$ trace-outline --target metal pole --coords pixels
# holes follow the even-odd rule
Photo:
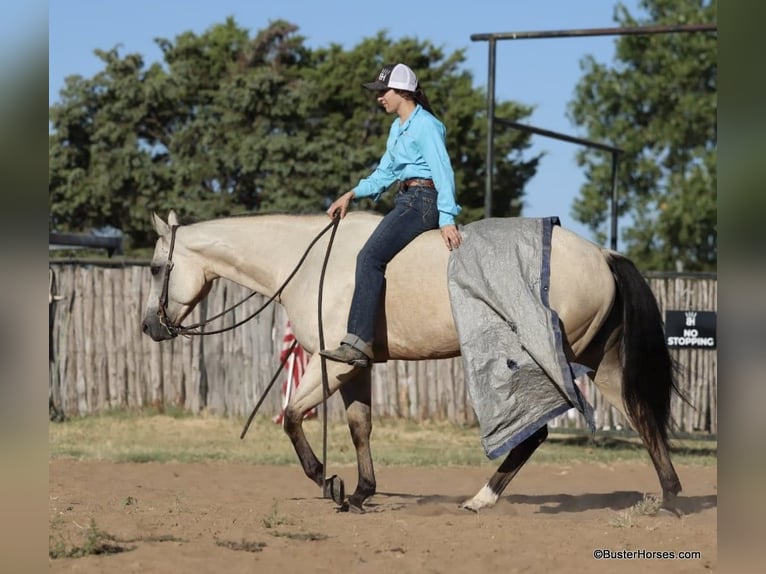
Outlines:
[[[588,147],[610,152],[612,160],[611,205],[611,226],[610,241],[611,249],[617,251],[617,172],[619,155],[625,151],[620,148],[586,139],[573,136],[533,126],[523,124],[502,118],[495,118],[495,122],[517,129],[563,141],[583,145]]]
[[[471,35],[470,40],[475,41],[513,40],[524,39],[543,39],[577,37],[607,36],[616,35],[620,36],[631,35],[701,32],[717,32],[717,24],[708,23],[706,24],[684,25],[661,25],[655,26],[621,27],[582,29],[556,30],[500,33],[480,33]]]
[[[612,152],[622,152],[623,150],[617,147],[587,139],[569,135],[554,131],[525,124],[502,118],[495,118],[495,122],[504,125],[517,129],[539,135],[541,135],[562,141],[579,144],[592,148]]]
[[[617,183],[617,173],[619,154],[619,150],[612,150],[612,176],[611,199],[611,249],[617,252],[618,240],[617,231],[618,225]]]
[[[495,111],[495,80],[496,40],[493,38],[488,41],[489,50],[488,61],[489,59],[487,98],[487,149],[485,195],[485,200],[484,217],[489,218],[492,214],[492,196],[494,164],[494,133]]]
[[[489,61],[487,105],[488,121],[487,148],[487,168],[485,198],[485,217],[491,217],[492,188],[493,184],[494,154],[493,145],[495,114],[495,60],[497,40],[540,39],[598,36],[614,36],[702,32],[717,32],[717,23],[687,25],[669,25],[558,30],[502,33],[488,33],[472,34],[469,38],[473,41],[487,41],[489,45]],[[612,149],[612,170],[611,243],[612,249],[617,250],[617,196],[616,187],[618,154],[621,150]],[[515,127],[524,128],[530,131],[576,143],[586,143],[573,137],[565,138],[554,132],[542,133],[546,131],[517,123]],[[592,146],[608,150],[610,146],[596,144]]]

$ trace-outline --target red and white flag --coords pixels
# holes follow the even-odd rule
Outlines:
[[[288,321],[286,326],[280,358],[280,364],[286,360],[284,369],[286,374],[282,386],[283,402],[281,412],[272,419],[277,424],[282,424],[284,416],[284,410],[299,385],[309,359],[309,355],[300,344],[296,345],[290,353],[290,349],[296,339],[292,331],[290,322]],[[316,416],[316,409],[312,409],[304,415],[304,418],[312,418]]]

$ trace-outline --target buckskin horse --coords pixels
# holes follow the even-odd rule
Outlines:
[[[274,214],[228,217],[180,226],[175,212],[170,211],[167,223],[153,213],[153,224],[158,236],[151,264],[152,282],[141,330],[157,342],[173,338],[194,307],[206,296],[216,278],[226,278],[270,298],[276,293],[290,320],[296,339],[312,355],[299,388],[285,409],[284,428],[309,479],[323,488],[324,468],[306,439],[302,426],[303,414],[323,402],[322,359],[319,354],[318,294],[321,274],[327,258],[323,290],[323,331],[328,342],[343,338],[353,289],[356,255],[381,218],[365,212],[351,212],[340,223],[328,256],[327,216]],[[675,389],[672,361],[665,343],[660,310],[647,283],[629,259],[599,246],[557,225],[551,238],[549,306],[557,312],[564,329],[568,354],[592,370],[594,383],[606,399],[631,422],[649,452],[662,489],[662,507],[680,516],[675,500],[682,487],[669,456],[670,398]],[[391,261],[387,268],[385,292],[380,305],[374,349],[375,361],[438,359],[461,355],[449,299],[447,269],[449,254],[437,230],[420,235]],[[363,512],[363,503],[377,491],[369,439],[371,432],[371,369],[327,361],[325,365],[329,394],[340,390],[358,462],[358,484],[347,501],[350,509]],[[548,435],[547,424],[511,450],[485,485],[461,507],[474,511],[493,506],[510,481]]]

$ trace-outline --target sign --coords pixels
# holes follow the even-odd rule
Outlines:
[[[667,346],[673,348],[692,348],[715,349],[717,345],[716,336],[716,312],[710,311],[665,311],[665,331]]]

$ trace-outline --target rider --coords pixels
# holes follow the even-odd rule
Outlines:
[[[454,220],[462,208],[456,203],[454,174],[446,148],[446,128],[435,116],[414,71],[404,64],[384,65],[374,82],[362,84],[366,89],[377,92],[377,100],[387,113],[396,113],[390,129],[385,152],[376,169],[353,189],[337,198],[327,210],[327,215],[345,217],[351,199],[373,196],[375,200],[395,181],[400,181],[394,207],[381,221],[358,254],[356,265],[355,286],[348,320],[347,333],[338,348],[321,350],[320,354],[329,359],[367,368],[373,358],[373,343],[376,313],[383,286],[386,267],[393,257],[417,236],[427,230],[439,228],[446,247],[451,250],[460,246],[462,239]]]

